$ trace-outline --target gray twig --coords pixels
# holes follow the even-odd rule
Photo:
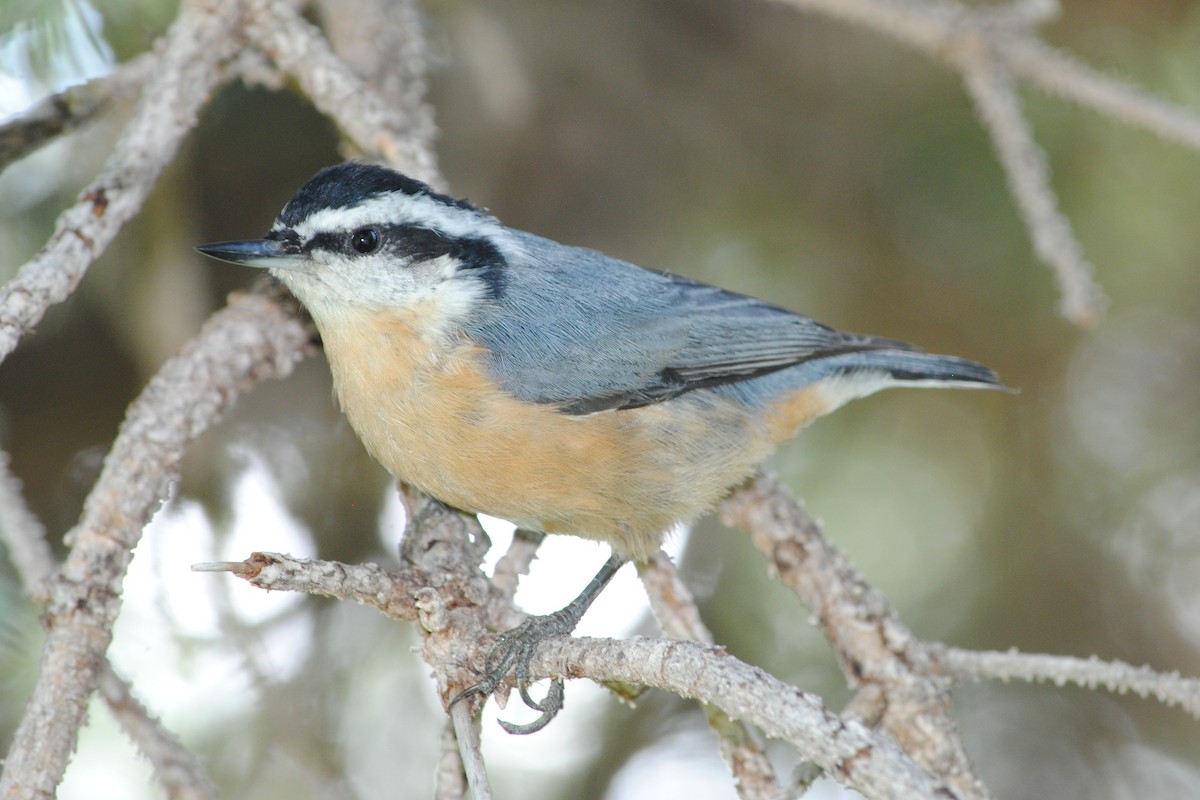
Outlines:
[[[1041,682],[1053,682],[1056,686],[1071,683],[1089,689],[1100,687],[1119,693],[1131,692],[1142,697],[1151,697],[1169,706],[1178,706],[1195,718],[1200,719],[1200,679],[1181,676],[1178,672],[1163,673],[1144,666],[1138,667],[1119,661],[1105,661],[1094,656],[1086,659],[1073,657],[1020,652],[974,651],[943,645],[929,645],[931,653],[940,668],[957,680],[979,682],[986,680]]]

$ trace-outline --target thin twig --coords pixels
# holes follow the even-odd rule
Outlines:
[[[473,715],[466,703],[457,703],[449,712],[458,744],[459,753],[473,800],[491,800],[492,794],[485,763],[482,756],[480,738],[480,730],[478,717]]]
[[[998,42],[996,54],[1013,73],[1047,92],[1092,109],[1103,115],[1144,129],[1160,137],[1200,151],[1200,114],[1190,109],[1167,102],[1138,87],[1099,73],[1068,54],[1050,47],[1034,37],[1011,37]]]
[[[310,332],[278,303],[262,295],[242,294],[214,316],[180,354],[167,362],[132,405],[85,505],[82,518],[67,538],[71,550],[51,589],[51,600],[45,620],[47,631],[37,681],[13,739],[0,782],[0,798],[28,794],[52,796],[62,776],[86,713],[88,701],[100,677],[121,600],[121,583],[144,526],[169,495],[188,443],[218,419],[239,394],[264,380],[287,375],[309,345]]]
[[[775,0],[780,3],[871,28],[940,61],[955,51],[966,38],[985,38],[995,58],[1011,72],[1050,93],[1190,147],[1200,150],[1200,114],[1178,105],[1168,103],[1138,87],[1100,73],[1063,52],[1048,46],[1032,33],[1031,28],[1057,15],[1056,7],[1039,8],[1026,2],[1017,14],[998,16],[992,8],[971,8],[951,0],[912,2],[905,0]]]
[[[0,450],[0,539],[6,546],[11,560],[16,569],[26,595],[40,603],[46,602],[48,595],[44,583],[58,565],[48,542],[44,526],[25,502],[21,489],[21,483],[11,471],[9,455]]]
[[[1048,46],[1032,33],[1032,28],[1058,13],[1056,3],[1033,0],[1000,8],[971,8],[950,0],[907,2],[903,0],[776,0],[792,6],[874,29],[959,70],[993,139],[1038,256],[1054,269],[1062,295],[1060,306],[1063,315],[1080,325],[1091,325],[1104,310],[1104,297],[1092,278],[1092,270],[1066,218],[1059,212],[1049,181],[1045,159],[1022,115],[1013,82],[1019,76],[1044,90],[1200,150],[1200,114],[1166,102],[1134,86],[1097,72],[1064,53]]]
[[[414,119],[405,109],[392,107],[375,92],[336,55],[320,31],[302,17],[292,4],[284,0],[258,0],[250,13],[247,32],[252,41],[284,71],[294,77],[302,91],[317,109],[329,117],[361,152],[380,155],[392,167],[436,186],[443,183],[428,142],[430,122],[424,113]]]
[[[256,552],[242,562],[216,562],[195,564],[190,568],[196,572],[228,572],[260,588],[268,590],[301,592],[372,605],[391,618],[403,621],[415,621],[418,616],[416,596],[419,590],[432,584],[431,577],[414,569],[392,572],[372,563],[351,565],[338,562],[298,558],[278,553]]]
[[[1035,252],[1054,270],[1061,294],[1060,311],[1065,317],[1082,326],[1094,325],[1105,304],[1103,294],[1093,280],[1093,267],[1086,259],[1066,217],[1060,211],[1051,184],[1046,156],[1035,140],[1032,130],[1022,111],[1012,74],[999,66],[980,43],[977,47],[963,48],[958,59],[965,83],[986,129],[990,132],[998,155],[1005,171],[1009,187],[1033,240]]]
[[[1119,661],[1106,661],[1093,657],[1085,659],[1072,657],[1018,652],[974,651],[943,645],[929,645],[937,666],[957,680],[980,682],[987,680],[1041,682],[1052,682],[1059,686],[1070,683],[1092,690],[1101,687],[1123,694],[1131,692],[1145,698],[1153,698],[1169,706],[1178,706],[1195,718],[1200,719],[1200,679],[1183,677],[1178,672],[1162,673],[1145,666],[1138,667]]]
[[[175,735],[165,728],[162,724],[133,694],[132,689],[126,680],[117,675],[112,666],[105,662],[97,688],[114,717],[142,753],[152,763],[154,776],[161,784],[169,800],[217,800],[219,795],[200,759],[185,748]]]
[[[749,532],[753,544],[769,559],[780,580],[794,591],[811,611],[836,654],[845,677],[852,686],[878,684],[888,700],[881,723],[918,762],[937,775],[945,776],[966,796],[985,798],[989,793],[973,771],[953,721],[948,716],[950,682],[936,673],[922,644],[900,620],[883,595],[869,586],[857,568],[822,534],[819,526],[788,491],[772,478],[760,475],[725,501],[718,509],[722,522]]]

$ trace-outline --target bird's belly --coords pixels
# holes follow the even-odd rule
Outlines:
[[[698,392],[648,407],[583,415],[564,414],[551,405],[522,402],[500,388],[489,378],[479,348],[463,342],[436,355],[413,331],[413,324],[393,314],[376,314],[354,326],[338,326],[357,333],[353,338],[323,336],[337,393],[346,416],[370,453],[398,478],[459,509],[498,516],[530,529],[608,541],[619,555],[642,560],[652,555],[673,523],[694,518],[710,508],[769,452],[772,443],[738,403]]]

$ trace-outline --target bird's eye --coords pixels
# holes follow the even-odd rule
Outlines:
[[[374,252],[378,248],[380,241],[380,234],[378,230],[374,228],[362,228],[353,232],[350,237],[350,244],[358,253],[367,254]]]

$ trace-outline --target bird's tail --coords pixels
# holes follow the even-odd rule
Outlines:
[[[954,356],[926,353],[914,350],[886,349],[869,349],[835,355],[810,362],[810,368],[820,372],[820,377],[814,376],[836,407],[857,398],[866,396],[882,389],[898,386],[938,388],[979,388],[1012,391],[1000,381],[994,370],[977,362]]]
[[[857,352],[858,359],[847,359],[852,362],[840,367],[838,371],[850,371],[861,370],[886,372],[894,382],[908,384],[931,383],[937,385],[950,385],[971,388],[987,388],[1006,389],[994,370],[980,363],[959,357],[910,351],[884,350]]]

